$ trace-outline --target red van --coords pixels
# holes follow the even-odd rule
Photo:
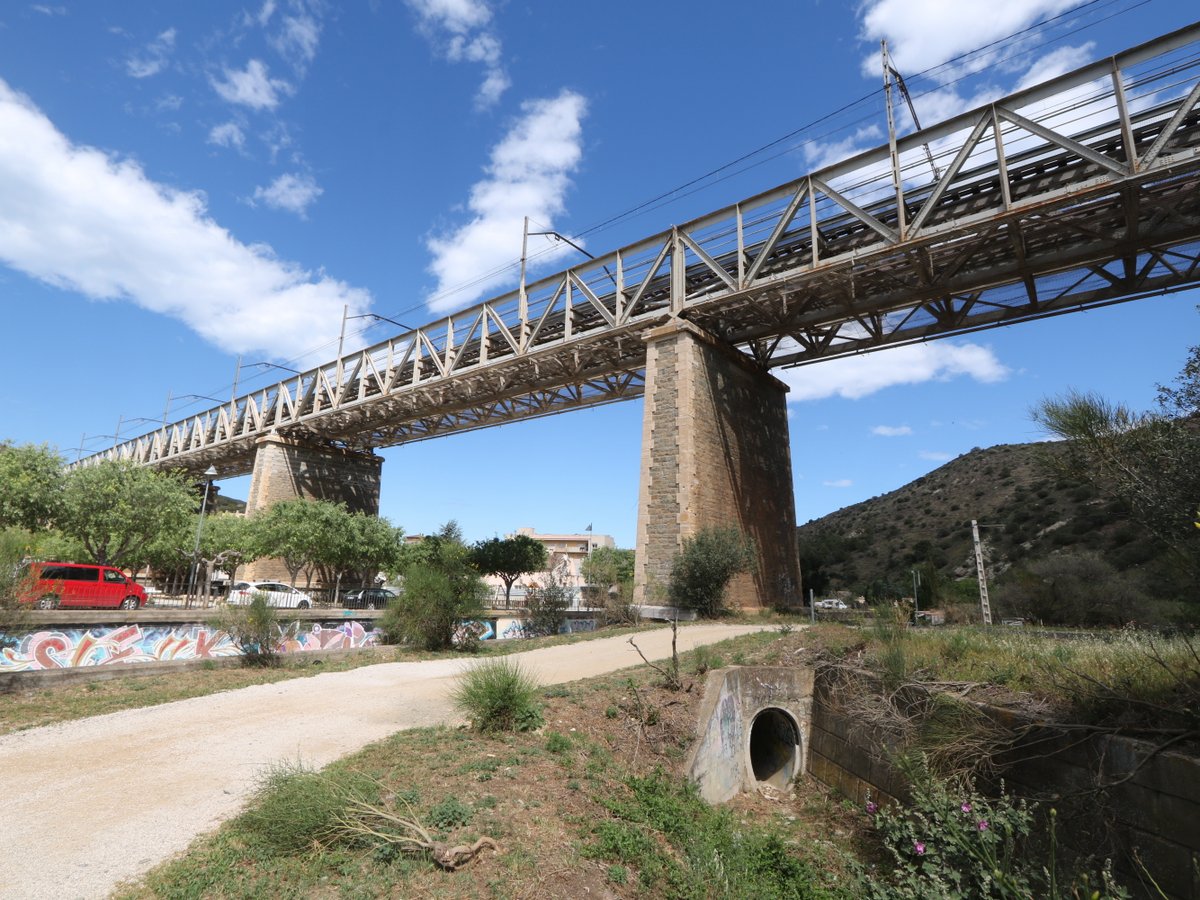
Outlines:
[[[129,609],[137,609],[145,605],[147,599],[144,589],[118,569],[108,566],[53,562],[34,562],[30,569],[30,584],[22,593],[22,601],[32,603],[37,609],[54,609],[60,607],[99,607]]]

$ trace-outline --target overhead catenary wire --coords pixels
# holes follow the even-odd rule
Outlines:
[[[680,184],[577,231],[572,237],[578,240],[607,231],[619,224],[706,190],[767,163],[874,120],[876,114],[868,113],[816,135],[810,134],[815,127],[835,121],[840,116],[881,96],[883,88],[877,88],[784,134]],[[1060,42],[1111,19],[1147,5],[1154,0],[1137,0],[1102,16],[1093,16],[1077,27],[1065,31],[1032,47],[1025,38],[1050,31],[1059,23],[1121,4],[1127,0],[1090,0],[1077,6],[915,73],[909,80],[928,79],[935,85],[915,94],[916,100],[944,90],[979,74],[967,64],[990,51],[1015,45],[1013,52],[990,61],[989,65],[999,65]],[[429,304],[501,277],[519,268],[519,260],[515,259],[390,313],[398,318],[427,308]],[[285,360],[290,363],[299,363],[335,346],[335,337]],[[528,255],[531,261],[556,252],[552,245]],[[955,71],[960,65],[959,74],[942,82],[936,78],[939,73]],[[349,333],[355,337],[362,336],[374,326],[366,326]],[[266,381],[270,376],[264,372],[245,380]],[[231,386],[226,384],[207,393],[223,392]]]
[[[778,152],[741,168],[735,168],[840,115],[881,95],[882,89],[876,88],[832,111],[822,115],[758,147],[681,184],[573,233],[572,238],[579,239],[605,231],[621,222],[692,195],[773,160],[874,119],[872,114],[865,115],[846,124],[785,147]],[[1031,35],[1049,30],[1057,23],[1077,17],[1088,10],[1112,7],[1127,0],[1091,0],[915,73],[910,80],[922,78],[933,79],[936,74],[970,60],[995,48],[1010,44]],[[422,301],[395,311],[394,315],[401,316],[423,309],[431,302],[447,298],[519,267],[519,259],[429,296]],[[1041,44],[1037,48],[1049,46],[1118,16],[1149,4],[1154,0],[1137,0],[1105,16],[1096,17]],[[974,76],[976,72],[968,71],[915,95],[919,98],[954,85]],[[1035,48],[1023,45],[1014,52],[990,62],[998,65],[1032,52]]]

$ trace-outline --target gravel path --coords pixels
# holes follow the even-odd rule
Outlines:
[[[0,783],[5,788],[0,833],[0,896],[9,900],[103,898],[121,881],[138,876],[188,846],[198,836],[235,814],[246,800],[258,774],[271,763],[288,759],[319,767],[399,730],[456,722],[458,718],[448,698],[456,675],[471,661],[456,659],[379,665],[258,686],[29,730],[0,737]],[[529,651],[515,656],[545,684],[562,683],[614,671],[642,662],[623,636]],[[698,625],[679,629],[679,651],[758,630],[760,626]],[[662,630],[640,634],[635,640],[650,659],[662,659],[670,655],[670,631]]]

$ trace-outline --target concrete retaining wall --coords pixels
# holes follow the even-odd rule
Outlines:
[[[1200,900],[1200,758],[1167,750],[1155,753],[1153,744],[1131,738],[1097,735],[1083,738],[1077,733],[1046,727],[1029,732],[1019,747],[1000,760],[1012,764],[1004,773],[1006,787],[1016,795],[1058,809],[1058,838],[1068,848],[1085,855],[1112,859],[1120,881],[1138,897],[1160,897],[1144,879],[1134,853],[1170,900]],[[877,803],[908,796],[906,783],[886,762],[875,733],[840,712],[826,685],[818,680],[814,694],[808,768],[812,776],[862,806],[868,793]],[[989,713],[1004,721],[1014,719],[1008,710],[990,709]]]

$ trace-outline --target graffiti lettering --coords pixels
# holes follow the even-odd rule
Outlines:
[[[0,671],[22,671],[236,656],[240,651],[228,634],[202,623],[179,626],[146,626],[129,624],[112,627],[102,626],[8,634],[0,633]],[[294,623],[279,637],[280,652],[302,652],[327,649],[353,649],[378,645],[381,635],[377,629],[367,629],[360,621],[331,623]]]

